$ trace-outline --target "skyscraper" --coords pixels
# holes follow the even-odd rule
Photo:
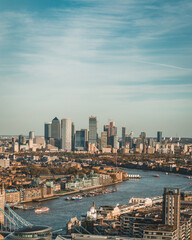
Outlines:
[[[55,140],[59,140],[60,138],[60,122],[58,118],[56,117],[52,120],[51,129],[51,137],[55,139]]]
[[[126,127],[122,127],[122,147],[125,147],[125,141],[126,131]]]
[[[73,152],[75,149],[75,125],[73,121],[72,123],[72,127],[71,131],[72,131],[71,136],[72,140],[71,138],[72,150]]]
[[[75,149],[79,151],[85,151],[86,149],[87,133],[88,133],[87,129],[82,129],[78,131],[76,131],[75,138]]]
[[[29,134],[29,139],[34,139],[35,135],[34,136],[34,131],[30,131]]]
[[[164,188],[163,201],[163,224],[171,226],[174,226],[177,230],[179,235],[180,225],[180,189],[178,188]],[[178,240],[179,238],[180,237],[178,235]]]
[[[104,149],[102,148],[107,148],[107,132],[105,131],[103,132],[101,132],[101,143],[100,150]]]
[[[95,144],[96,147],[97,143],[97,121],[96,117],[89,117],[89,131],[88,138],[88,142],[92,144]]]
[[[157,142],[162,143],[162,131],[158,131],[157,134]]]
[[[44,136],[46,141],[48,141],[51,136],[51,122],[46,122],[44,125]]]
[[[61,148],[65,151],[71,151],[71,136],[72,130],[71,132],[72,126],[72,120],[70,119],[62,119],[61,122]]]

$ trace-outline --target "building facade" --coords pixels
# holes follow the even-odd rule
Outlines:
[[[92,144],[95,144],[96,147],[97,143],[97,121],[96,117],[89,117],[89,131],[88,142]]]
[[[72,133],[72,120],[70,119],[62,119],[61,122],[61,148],[65,151],[71,151],[71,147]]]

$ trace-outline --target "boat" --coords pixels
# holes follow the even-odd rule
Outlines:
[[[82,196],[80,195],[76,195],[78,196],[74,196],[73,195],[72,200],[81,200],[82,198]]]
[[[188,179],[192,179],[192,176],[187,176]]]
[[[73,200],[72,199],[71,197],[68,197],[64,200],[69,201]]]
[[[166,176],[167,175],[170,173],[166,172]]]
[[[50,210],[48,207],[44,207],[36,209],[35,208],[35,213],[38,214],[42,213],[47,212]]]
[[[160,175],[156,174],[157,175],[152,175],[155,177],[160,177]]]

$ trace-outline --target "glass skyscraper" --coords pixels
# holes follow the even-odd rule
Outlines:
[[[92,144],[95,144],[96,147],[97,143],[97,121],[96,117],[89,117],[89,133],[88,142]]]

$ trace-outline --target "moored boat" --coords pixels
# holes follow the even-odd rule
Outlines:
[[[50,210],[48,207],[44,207],[36,209],[35,208],[35,213],[38,214],[42,213],[47,212]]]

